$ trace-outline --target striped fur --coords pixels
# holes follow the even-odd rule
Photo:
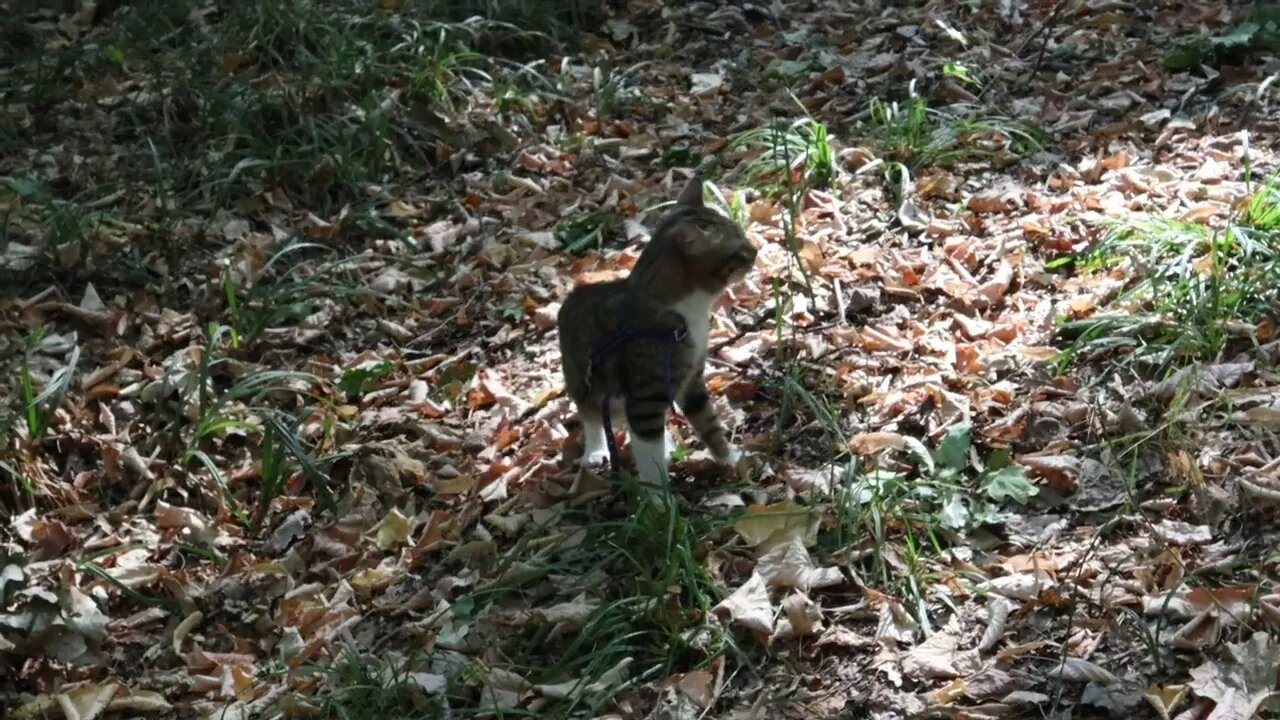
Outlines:
[[[718,461],[732,464],[738,457],[710,403],[703,377],[711,308],[723,291],[746,275],[755,261],[756,251],[736,223],[702,204],[702,179],[695,174],[670,212],[660,221],[631,274],[623,280],[579,286],[564,301],[557,318],[566,390],[576,405],[583,426],[585,450],[582,465],[601,465],[609,461],[601,412],[605,393],[612,398],[612,411],[620,413],[630,431],[632,452],[642,480],[665,485],[670,447],[665,435],[666,413],[673,400]],[[592,352],[621,333],[644,335],[591,363]],[[651,338],[663,334],[681,336],[675,345]],[[669,351],[670,385],[666,380]]]

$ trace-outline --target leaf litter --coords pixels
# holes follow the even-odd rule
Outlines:
[[[136,183],[86,201],[120,152],[106,129],[127,101],[195,134],[179,96],[157,101],[155,80],[129,61],[54,102],[67,120],[45,127],[11,68],[0,112],[33,141],[0,161],[7,229],[0,265],[20,291],[0,299],[0,352],[6,371],[0,472],[6,528],[0,563],[0,696],[16,717],[333,716],[351,687],[392,688],[425,712],[630,717],[1013,717],[1030,716],[1254,717],[1275,700],[1277,607],[1269,548],[1277,487],[1275,342],[1270,325],[1218,290],[1218,245],[1186,244],[1184,277],[1205,284],[1219,314],[1184,332],[1204,345],[1172,345],[1136,288],[1154,261],[1088,260],[1112,221],[1172,217],[1228,236],[1276,163],[1274,19],[1207,1],[1149,8],[1123,3],[659,5],[637,0],[538,65],[549,89],[519,95],[464,56],[441,65],[431,112],[399,115],[429,155],[388,144],[392,166],[344,196],[336,179],[361,164],[336,152],[300,159],[301,177],[247,156],[185,200]],[[699,162],[711,166],[715,197],[761,248],[757,269],[714,312],[707,382],[753,460],[742,482],[715,476],[680,420],[672,428],[681,447],[671,497],[573,482],[574,438],[551,330],[558,301],[576,283],[612,278],[635,263],[653,209]],[[109,42],[130,17],[40,10],[23,21],[49,52],[123,52]],[[258,62],[260,88],[287,87],[291,70],[265,47],[227,49],[217,61],[228,74]],[[388,78],[379,108],[412,107],[399,78]],[[1263,207],[1247,235],[1276,252]],[[128,251],[143,280],[108,261]]]

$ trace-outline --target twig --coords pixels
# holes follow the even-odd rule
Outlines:
[[[1050,32],[1056,24],[1061,13],[1067,3],[1067,0],[1058,0],[1048,16],[1036,28],[1014,51],[1014,55],[1020,55],[1023,49],[1043,33]],[[1047,38],[1051,35],[1046,35],[1046,45],[1047,43]]]
[[[1068,0],[1057,0],[1051,12],[1042,25],[1045,36],[1037,55],[1036,59],[1031,72],[1032,77],[1038,73],[1041,68],[1049,43],[1052,37],[1052,30],[1057,24],[1062,14],[1062,12],[1068,3]]]

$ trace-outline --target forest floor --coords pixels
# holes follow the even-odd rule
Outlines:
[[[1280,175],[1280,7],[1214,2],[803,2],[577,3],[270,0],[240,4],[138,0],[88,3],[65,12],[0,1],[0,287],[0,717],[248,717],[993,718],[1242,718],[1268,715],[1280,666],[1280,436]],[[636,261],[652,221],[698,167],[712,203],[741,223],[760,251],[755,270],[715,307],[707,378],[716,405],[752,461],[735,474],[717,469],[678,417],[671,493],[574,473],[581,444],[561,384],[553,319],[573,284],[620,276]]]

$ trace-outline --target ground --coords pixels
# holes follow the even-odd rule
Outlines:
[[[1267,716],[1280,662],[1274,511],[1280,500],[1280,347],[1273,322],[1280,307],[1279,10],[1267,4],[976,0],[969,2],[457,2],[271,0],[252,4],[138,0],[0,9],[14,23],[0,47],[0,499],[0,717],[247,717],[1232,718]],[[715,403],[748,457],[730,472],[716,467],[678,416],[671,491],[575,473],[581,445],[559,374],[555,311],[573,285],[622,276],[635,261],[657,216],[696,169],[707,179],[706,200],[740,222],[760,251],[755,270],[714,308],[707,376]]]

